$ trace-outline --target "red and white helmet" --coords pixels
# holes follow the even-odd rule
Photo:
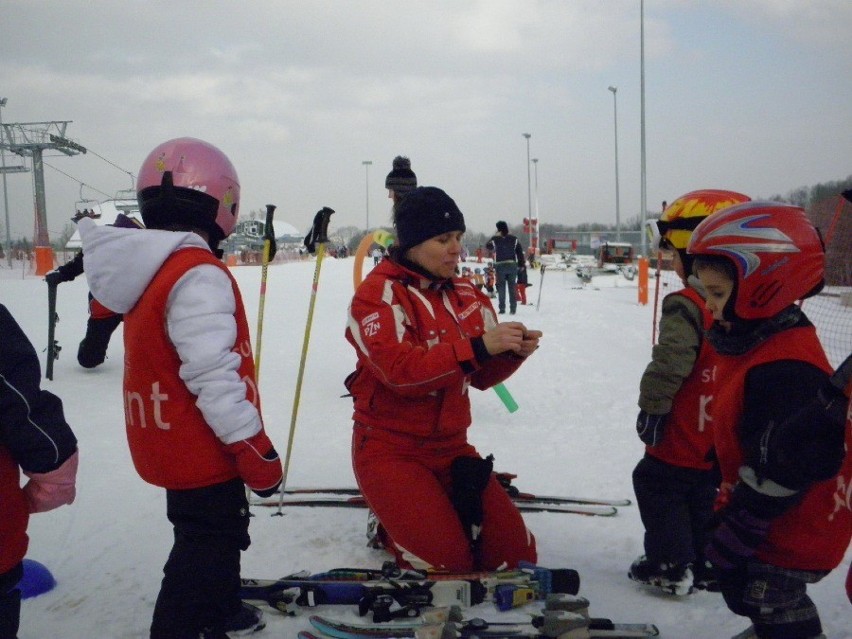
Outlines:
[[[215,146],[199,139],[185,137],[170,140],[159,145],[147,155],[139,171],[137,182],[137,196],[143,220],[147,228],[163,228],[173,225],[188,225],[206,230],[210,236],[210,244],[214,247],[233,232],[239,217],[240,186],[236,170],[226,155]]]
[[[736,205],[718,212],[701,222],[692,235],[687,250],[691,255],[716,255],[728,258],[735,266],[738,279],[733,310],[737,317],[748,320],[772,317],[795,302],[817,292],[824,281],[825,253],[822,239],[802,208],[775,202],[757,201]]]

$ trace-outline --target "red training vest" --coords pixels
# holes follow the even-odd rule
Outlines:
[[[173,286],[189,269],[202,264],[214,264],[228,274],[236,301],[235,320],[237,324],[237,337],[234,349],[241,357],[239,373],[246,386],[246,396],[260,410],[250,338],[243,304],[236,282],[221,261],[208,251],[200,248],[187,248],[176,251],[163,264],[133,309],[124,315],[125,370],[124,379],[124,404],[127,436],[134,465],[142,478],[149,483],[169,489],[191,489],[223,482],[238,477],[235,460],[204,419],[196,404],[196,396],[191,393],[179,376],[181,360],[168,335],[166,325],[166,303]]]
[[[801,502],[773,521],[768,538],[758,549],[756,557],[766,563],[786,568],[808,570],[832,570],[841,561],[852,537],[852,455],[852,433],[847,428],[846,439],[847,455],[839,475],[834,479],[817,483],[808,488]],[[738,472],[745,460],[737,432],[743,411],[745,378],[749,370],[759,365],[778,360],[798,360],[810,363],[830,373],[831,368],[813,327],[799,327],[777,333],[744,355],[738,356],[718,355],[717,378],[719,382],[715,390],[712,408],[716,449],[720,462],[723,479],[719,503],[726,503],[730,492],[739,479]]]

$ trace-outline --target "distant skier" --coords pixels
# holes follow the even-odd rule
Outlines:
[[[706,406],[712,396],[712,350],[704,338],[704,331],[712,325],[713,317],[705,305],[706,291],[692,271],[692,257],[685,251],[692,232],[700,222],[732,205],[750,200],[747,196],[735,192],[716,190],[699,190],[682,195],[664,210],[658,222],[660,248],[671,251],[674,271],[683,282],[684,288],[668,295],[663,299],[658,343],[652,349],[652,358],[640,380],[639,413],[636,423],[639,438],[646,444],[644,456],[633,471],[633,485],[644,528],[644,554],[634,561],[628,573],[630,579],[676,595],[688,595],[694,588],[715,589],[715,584],[703,556],[709,536],[708,526],[712,517],[718,484],[711,457],[713,433]]]
[[[516,314],[517,298],[517,276],[519,267],[523,267],[525,263],[524,252],[520,242],[517,237],[509,233],[508,224],[504,221],[498,221],[496,225],[497,233],[487,242],[486,247],[491,251],[496,275],[496,285],[498,300],[498,313],[503,314],[506,310],[506,298],[508,293],[509,309],[510,314]]]
[[[247,631],[263,627],[261,611],[240,601],[240,551],[249,548],[249,516],[244,484],[263,497],[273,494],[282,480],[282,465],[262,423],[248,324],[238,286],[220,258],[219,243],[234,231],[239,212],[240,187],[236,171],[227,157],[217,148],[196,138],[178,138],[159,145],[145,159],[137,175],[138,197],[145,231],[133,232],[98,226],[86,219],[79,223],[86,259],[87,274],[94,297],[124,315],[125,368],[124,393],[127,437],[135,467],[143,480],[166,489],[167,516],[174,526],[174,544],[164,569],[164,577],[154,610],[150,639],[196,638],[223,639],[228,631]]]
[[[93,368],[105,362],[107,350],[112,334],[122,321],[122,315],[114,312],[104,306],[89,293],[88,297],[89,307],[89,316],[85,335],[78,348],[77,358],[80,365],[85,368]],[[72,281],[84,272],[84,258],[83,251],[79,251],[72,260],[47,273],[44,278],[48,285],[55,286],[63,282]],[[120,212],[112,226],[120,228],[142,228],[142,224],[137,220]],[[99,216],[77,214],[75,221],[86,217],[97,219]]]
[[[21,594],[18,585],[23,575],[23,561],[28,545],[27,528],[30,513],[45,512],[74,501],[78,462],[77,439],[65,419],[61,400],[50,392],[40,389],[41,370],[35,349],[6,307],[0,304],[0,447],[0,638],[15,639],[20,623]],[[20,470],[29,480],[22,488],[20,481]]]
[[[397,156],[393,159],[392,166],[392,170],[386,175],[385,186],[388,191],[388,198],[391,199],[394,209],[402,197],[417,187],[417,177],[411,168],[411,162],[409,158],[402,156]]]
[[[482,459],[466,438],[471,422],[469,388],[487,389],[511,376],[537,348],[541,333],[516,322],[498,323],[492,305],[469,279],[455,276],[465,226],[463,214],[447,194],[435,187],[419,187],[405,196],[396,207],[394,218],[398,241],[389,254],[360,284],[352,301],[346,336],[358,355],[357,369],[346,381],[354,400],[353,465],[358,485],[383,528],[379,534],[402,566],[459,572],[517,566],[519,561],[536,561],[536,543],[513,502],[491,472],[491,459]]]
[[[530,286],[528,278],[528,272],[525,264],[523,265],[519,265],[517,276],[517,281],[516,285],[517,291],[517,298],[520,305],[527,305],[526,289]]]

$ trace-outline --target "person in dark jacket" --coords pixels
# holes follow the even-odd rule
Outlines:
[[[498,311],[501,315],[506,311],[506,290],[508,286],[509,310],[511,314],[516,314],[517,298],[517,281],[518,269],[525,264],[524,252],[519,240],[516,236],[509,234],[508,226],[505,221],[497,221],[496,226],[498,232],[489,240],[486,246],[492,253],[496,275],[496,284],[498,296]]]
[[[15,639],[20,623],[20,592],[17,586],[23,574],[23,559],[28,548],[27,526],[30,513],[45,512],[74,501],[78,461],[77,440],[65,419],[61,399],[40,387],[41,371],[35,348],[5,306],[0,306],[0,385],[0,639]],[[19,484],[21,470],[29,480],[23,487]]]
[[[105,361],[108,346],[113,333],[122,321],[123,316],[108,309],[99,302],[89,293],[88,297],[89,305],[89,316],[85,335],[78,348],[77,358],[80,365],[85,368],[94,368],[101,364]],[[73,259],[45,275],[45,280],[49,286],[56,286],[63,282],[73,281],[78,276],[84,273],[84,259],[82,250],[77,253]],[[113,226],[121,228],[142,228],[142,224],[137,220],[119,212]],[[89,215],[83,215],[79,217],[93,217]]]

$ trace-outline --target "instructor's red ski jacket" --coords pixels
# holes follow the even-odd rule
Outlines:
[[[432,281],[386,258],[371,271],[357,290],[351,304],[346,336],[356,350],[358,358],[356,371],[346,382],[355,402],[354,421],[371,428],[378,437],[382,431],[432,439],[452,438],[464,434],[471,422],[468,388],[487,389],[508,378],[524,360],[511,355],[494,356],[482,364],[477,362],[471,340],[498,323],[488,297],[465,278]]]

